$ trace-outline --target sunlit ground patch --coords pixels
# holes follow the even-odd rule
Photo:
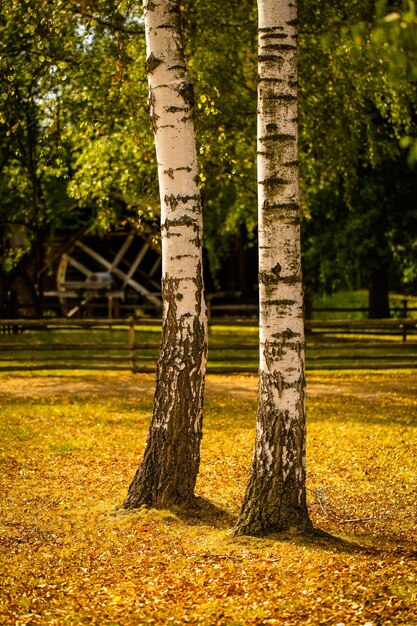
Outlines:
[[[312,521],[328,535],[307,537],[291,532],[262,539],[232,536],[250,465],[256,413],[256,377],[209,377],[201,469],[196,490],[202,505],[189,511],[122,510],[121,506],[143,451],[152,404],[153,377],[115,375],[94,377],[89,374],[83,390],[80,376],[75,390],[50,376],[44,381],[48,391],[40,393],[40,381],[31,389],[28,379],[8,378],[8,390],[0,385],[2,408],[0,427],[1,534],[0,539],[2,571],[0,621],[5,624],[86,624],[130,626],[141,624],[356,624],[417,624],[416,510],[417,496],[415,479],[417,395],[412,374],[369,373],[330,375],[316,373],[308,378],[308,498]],[[105,379],[107,393],[100,393]]]

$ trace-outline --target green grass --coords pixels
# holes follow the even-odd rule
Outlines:
[[[364,290],[358,291],[340,291],[330,295],[317,295],[314,297],[313,310],[313,319],[356,319],[358,320],[367,318],[367,312],[351,312],[347,311],[333,312],[322,312],[316,309],[325,308],[334,308],[338,309],[361,308],[367,309],[368,305],[368,292]],[[405,295],[390,292],[389,297],[390,307],[397,308],[402,310],[403,306],[402,300],[407,299],[409,308],[417,308],[417,296]],[[417,310],[408,313],[408,317],[417,318]],[[402,317],[402,313],[398,312],[392,314],[393,317]]]
[[[315,625],[416,624],[417,565],[415,560],[416,506],[415,460],[417,451],[417,385],[413,375],[369,372],[360,374],[308,373],[308,497],[310,514],[315,526],[329,533],[331,537],[311,538],[291,533],[260,539],[231,537],[251,462],[256,410],[256,378],[249,376],[208,377],[202,460],[196,493],[212,502],[200,511],[123,511],[120,506],[142,455],[152,403],[153,376],[124,373],[82,374],[52,377],[0,376],[1,415],[0,420],[0,541],[2,577],[0,584],[0,620],[1,624],[129,626],[140,624]]]

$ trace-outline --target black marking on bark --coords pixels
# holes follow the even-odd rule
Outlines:
[[[154,134],[156,133],[157,127],[157,122],[159,118],[159,117],[155,112],[155,106],[154,108],[155,99],[154,95],[152,91],[150,91],[149,94],[148,101],[147,106],[148,104],[148,111],[152,127]]]
[[[262,353],[263,351],[263,356],[267,367],[269,371],[274,364],[277,358],[279,358],[282,354],[282,347],[278,346],[277,350],[274,350],[274,347],[270,345],[270,343],[267,339],[264,343]]]
[[[263,212],[272,212],[280,214],[279,218],[284,222],[291,225],[298,226],[301,221],[299,214],[299,205],[295,202],[269,204],[266,199],[263,204]]]
[[[288,27],[289,26],[294,26],[294,27],[298,26],[298,19],[294,19],[287,22]]]
[[[167,230],[173,227],[182,226],[191,227],[196,233],[200,231],[200,226],[198,221],[186,215],[184,215],[179,218],[171,220],[167,218],[163,224],[161,224],[161,230]]]
[[[269,188],[273,187],[277,185],[284,185],[289,184],[290,181],[278,176],[270,176],[272,177],[268,177],[261,181],[259,181],[259,184]]]
[[[184,298],[183,294],[179,293],[176,293],[175,297],[177,301],[179,301],[183,300],[183,296]]]
[[[191,258],[193,259],[198,258],[199,255],[197,254],[180,254],[173,257],[169,257],[172,259],[178,259],[176,260],[187,258]],[[192,239],[191,241],[193,241]]]
[[[153,73],[156,68],[163,62],[160,58],[159,60],[151,51],[151,53],[146,60],[145,63],[146,70],[148,74],[149,74]]]
[[[299,161],[297,160],[293,160],[291,161],[285,161],[283,164],[283,165],[288,166],[297,166],[299,165]]]
[[[172,211],[174,211],[178,205],[179,201],[177,197],[173,194],[169,195],[171,196],[165,195],[164,200],[165,204],[169,206]],[[171,178],[173,178],[173,170],[171,169],[167,171],[166,171]]]
[[[265,62],[274,62],[274,63],[280,58],[284,58],[277,55],[259,55],[258,58],[258,62],[260,63]]]
[[[170,113],[174,113],[188,110],[188,107],[182,107],[172,106],[168,106],[170,107],[165,107],[165,110]]]
[[[154,11],[155,7],[156,9],[157,4],[152,1],[154,0],[149,0],[146,5],[145,8],[145,10],[150,11]]]
[[[279,32],[281,33],[271,32],[273,33],[268,33],[262,36],[261,38],[262,40],[267,39],[286,39],[288,34]]]
[[[192,242],[198,249],[200,248],[202,244],[202,240],[201,238],[197,236],[198,237],[189,240],[191,244]]]
[[[281,376],[280,372],[275,372],[275,376],[279,397],[282,398],[283,393],[283,389],[284,383],[282,375]]]
[[[296,49],[296,45],[292,44],[277,43],[275,44],[270,44],[264,45],[262,46],[262,50],[279,50],[277,51],[284,50],[294,50]]]
[[[299,284],[301,279],[302,279],[301,272],[297,273],[299,274],[294,274],[287,276],[282,276],[279,281],[283,284],[291,285],[295,285]]]
[[[192,170],[192,168],[188,166],[183,166],[185,167],[169,168],[168,170],[164,170],[164,173],[168,174],[172,180],[174,177],[174,173],[180,171],[184,171],[191,172]],[[168,196],[165,196],[165,200],[167,197]]]
[[[290,141],[295,141],[296,137],[293,135],[282,133],[276,133],[274,134],[269,134],[260,138],[261,143],[262,142],[271,141],[277,141],[281,142]],[[267,126],[267,131],[268,129],[268,124]]]
[[[270,273],[267,271],[260,271],[258,274],[258,280],[260,284],[264,284],[266,285],[270,284]]]
[[[266,285],[276,284],[280,278],[281,266],[278,262],[273,268],[269,271],[264,270],[259,272],[259,283]]]
[[[182,81],[175,89],[177,92],[190,107],[190,108],[194,108],[194,95],[192,83],[188,81]]]
[[[186,195],[176,194],[178,195],[171,194],[171,196],[165,196],[164,199],[166,203],[173,204],[173,201],[175,201],[175,206],[180,202],[184,203],[185,204],[189,202],[190,200],[195,201],[197,202],[197,206],[199,206],[200,200],[200,196],[197,192],[197,194],[191,195]],[[177,168],[180,169],[188,169],[186,168]]]
[[[276,123],[267,123],[266,126],[267,133],[268,132],[276,131],[278,128],[278,124]]]
[[[271,271],[274,275],[278,277],[280,274],[282,268],[280,264],[277,262],[275,266],[271,269]]]
[[[183,64],[177,64],[168,67],[168,70],[181,70],[186,71],[186,66]]]
[[[259,33],[273,33],[280,30],[284,30],[284,27],[277,25],[278,26],[266,27],[261,27],[258,29]]]
[[[296,304],[296,300],[284,299],[274,299],[268,300],[268,299],[264,301],[264,305],[272,306],[285,307],[292,306]]]
[[[199,215],[201,212],[201,203],[197,203],[197,204],[191,206],[187,206],[187,212],[190,212],[195,213]]]
[[[281,84],[287,82],[282,79],[277,78],[273,77],[262,77],[259,75],[258,74],[257,82],[260,83],[264,82],[270,84]]]
[[[269,95],[264,96],[267,100],[276,101],[283,101],[292,102],[297,101],[297,96],[290,94],[273,94]]]
[[[166,23],[164,24],[159,25],[156,27],[159,31],[159,29],[163,30],[164,29],[176,31],[176,24]]]
[[[157,129],[168,128],[175,128],[175,125],[173,124],[164,124],[166,125],[161,125],[157,126]]]
[[[200,317],[202,310],[202,303],[205,308],[205,303],[203,297],[204,290],[203,273],[201,261],[199,261],[197,268],[196,275],[194,280],[196,287],[195,291],[196,303],[196,316]],[[199,240],[199,250],[201,247],[203,241]]]
[[[281,341],[284,340],[290,340],[301,336],[300,333],[295,333],[295,332],[288,328],[284,331],[275,333],[272,336],[276,339]]]

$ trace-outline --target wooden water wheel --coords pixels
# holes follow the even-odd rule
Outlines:
[[[85,313],[112,317],[114,312],[119,313],[120,308],[134,314],[138,310],[159,312],[161,308],[160,280],[161,268],[161,252],[152,242],[150,237],[132,231],[110,233],[102,237],[87,232],[73,242],[71,246],[60,258],[56,274],[58,295],[63,313],[68,317]]]

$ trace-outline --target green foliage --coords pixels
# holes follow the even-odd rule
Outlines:
[[[220,0],[184,2],[184,25],[191,76],[195,89],[197,142],[199,146],[201,175],[205,222],[205,244],[208,254],[211,268],[214,273],[220,268],[223,254],[228,250],[231,237],[242,225],[253,238],[257,222],[256,181],[256,30],[257,23],[256,4],[247,0],[240,2],[234,1],[225,3]]]
[[[4,256],[2,260],[6,271],[46,236],[46,230],[52,213],[64,211],[68,203],[64,193],[58,206],[53,208],[50,203],[50,190],[55,186],[59,186],[62,179],[68,176],[68,161],[60,130],[61,114],[59,94],[66,78],[64,60],[68,52],[68,44],[77,38],[70,23],[62,19],[62,2],[44,4],[28,1],[24,2],[3,2],[0,23],[0,68],[1,100],[0,121],[2,128],[2,159],[0,165],[0,190],[2,198],[0,205],[0,218]]]
[[[380,32],[373,2],[353,2],[346,6],[333,6],[307,0],[301,4],[300,63],[300,158],[303,206],[307,220],[304,226],[304,266],[308,289],[327,291],[342,287],[353,289],[367,285],[378,268],[390,270],[390,284],[398,288],[415,289],[415,262],[414,247],[417,234],[417,217],[414,198],[416,192],[415,173],[407,165],[404,152],[405,138],[415,134],[417,119],[417,85],[404,70],[393,73],[389,58],[391,48],[388,40],[381,42],[375,34]],[[384,22],[384,9],[380,2],[378,6],[380,23]]]
[[[143,218],[154,220],[159,208],[153,140],[146,105],[145,45],[139,3],[115,0],[46,2],[3,0],[0,21],[0,113],[2,158],[0,162],[0,226],[2,276],[18,273],[36,261],[38,271],[57,230],[76,230],[88,222],[103,231],[127,219],[136,226]],[[366,282],[371,258],[382,259],[379,250],[385,250],[384,263],[395,266],[395,279],[413,289],[417,273],[412,246],[416,231],[412,199],[414,173],[406,168],[404,153],[413,161],[416,149],[416,6],[411,2],[390,3],[352,0],[345,4],[303,0],[299,2],[300,161],[303,211],[308,221],[305,227],[305,272],[308,284],[323,290]],[[256,3],[195,0],[182,5],[189,66],[195,89],[195,108],[205,220],[205,246],[213,273],[218,272],[232,235],[240,228],[248,235],[247,245],[253,245],[256,237]],[[375,243],[375,222],[382,235]],[[386,172],[397,172],[397,183]]]
[[[399,139],[412,128],[415,102],[416,86],[401,76],[394,82],[389,79],[383,49],[377,46],[372,49],[372,31],[374,2],[364,2],[353,6],[357,10],[335,8],[315,9],[320,19],[312,23],[306,13],[304,22],[301,15],[300,57],[301,145],[305,153],[302,163],[305,194],[314,194],[321,188],[341,179],[349,201],[358,185],[360,168],[368,167],[375,168],[381,163],[396,160],[400,154]],[[306,6],[314,5],[309,1]]]
[[[415,85],[417,78],[417,19],[415,2],[411,0],[405,0],[399,10],[388,12],[386,2],[381,0],[377,5],[378,13],[378,23],[371,33],[370,55],[374,55],[376,50],[382,50],[384,63],[388,71],[389,79],[394,83],[403,80]],[[400,143],[401,147],[409,150],[409,164],[417,163],[417,136],[414,128],[413,135],[407,134],[402,136]]]
[[[43,267],[46,245],[57,229],[74,230],[87,223],[94,224],[98,230],[107,230],[128,216],[135,222],[155,208],[155,164],[146,106],[146,79],[144,69],[144,42],[139,9],[133,3],[108,1],[95,3],[14,1],[6,0],[2,5],[0,24],[1,55],[0,74],[2,93],[0,112],[2,155],[0,166],[0,220],[3,257],[1,261],[2,274],[19,273],[36,258],[36,271]]]

